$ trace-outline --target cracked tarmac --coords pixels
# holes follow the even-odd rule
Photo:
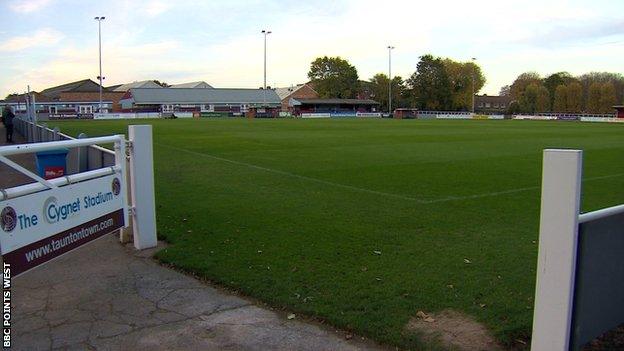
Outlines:
[[[110,234],[12,280],[13,309],[12,316],[13,349],[18,350],[380,350],[379,346],[356,338],[348,340],[341,334],[318,325],[285,318],[274,312],[244,299],[216,289],[191,277],[157,264],[151,257],[155,250],[135,251],[132,247],[119,244],[117,235]]]

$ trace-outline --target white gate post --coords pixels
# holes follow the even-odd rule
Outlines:
[[[131,125],[129,128],[129,139],[131,143],[130,154],[131,182],[131,187],[133,212],[133,236],[135,248],[140,250],[157,246],[155,206],[154,184],[152,138],[152,125]]]
[[[542,351],[568,351],[569,347],[576,263],[578,230],[578,219],[580,207],[582,163],[582,150],[566,150],[546,149],[543,155],[543,164],[538,263],[531,350]]]

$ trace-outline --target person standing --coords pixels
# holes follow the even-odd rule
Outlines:
[[[6,133],[6,142],[9,143],[13,143],[13,119],[15,118],[15,114],[13,112],[11,107],[10,106],[6,106],[3,111],[2,114],[2,120],[5,127]]]

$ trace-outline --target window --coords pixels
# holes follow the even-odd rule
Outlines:
[[[490,108],[491,106],[492,105],[488,102],[486,102],[485,105],[486,108]]]
[[[57,112],[57,107],[55,106],[49,106],[49,113],[54,114],[58,113]]]
[[[83,105],[79,106],[79,113],[84,114],[89,114],[93,113],[93,106],[89,105]]]

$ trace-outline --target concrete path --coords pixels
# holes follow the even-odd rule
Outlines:
[[[42,350],[57,349],[80,350],[372,350],[380,348],[359,338],[348,340],[342,335],[315,325],[288,319],[284,316],[258,306],[242,298],[227,294],[190,277],[159,265],[150,257],[155,250],[135,251],[132,247],[119,244],[116,236],[111,234],[14,279],[12,291],[13,299],[13,345],[15,350]]]

